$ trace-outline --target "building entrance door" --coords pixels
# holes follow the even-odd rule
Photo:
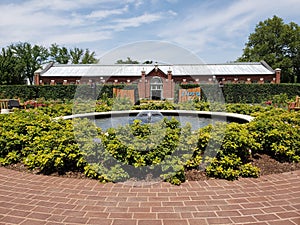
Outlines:
[[[161,78],[159,77],[153,77],[150,82],[150,90],[151,100],[159,100],[163,99],[163,83]]]

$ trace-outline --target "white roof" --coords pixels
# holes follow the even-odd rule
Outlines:
[[[77,77],[88,76],[141,76],[141,72],[144,70],[146,74],[147,74],[157,67],[166,74],[170,70],[173,76],[181,76],[188,75],[192,76],[201,75],[268,75],[274,74],[274,70],[268,66],[265,62],[259,62],[255,63],[237,63],[215,64],[188,64],[166,65],[140,64],[116,64],[112,65],[90,64],[53,64],[52,66],[48,66],[45,70],[41,72],[41,76],[62,77],[70,77],[75,76]]]

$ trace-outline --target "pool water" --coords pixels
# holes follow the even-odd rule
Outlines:
[[[202,117],[200,118],[196,116],[164,116],[168,119],[170,119],[173,117],[176,119],[180,122],[181,126],[185,126],[188,122],[191,126],[191,129],[194,130],[204,127],[210,124],[213,124],[218,121],[223,121],[219,119],[205,118]],[[97,127],[99,127],[104,131],[105,131],[109,128],[116,128],[119,126],[124,126],[128,124],[131,124],[132,122],[135,118],[135,116],[130,116],[122,117],[118,116],[114,116],[112,117],[95,119],[95,123]]]

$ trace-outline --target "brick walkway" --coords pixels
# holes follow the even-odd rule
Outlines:
[[[30,225],[41,224],[90,224],[113,225],[190,225],[213,224],[244,224],[279,225],[300,224],[300,170],[294,172],[277,175],[266,176],[256,179],[242,179],[232,182],[221,180],[212,180],[196,182],[187,182],[179,186],[173,186],[167,183],[162,183],[140,186],[121,183],[113,184],[101,184],[96,181],[33,175],[10,170],[0,167],[0,224],[26,224]]]

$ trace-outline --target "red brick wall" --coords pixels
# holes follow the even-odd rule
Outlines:
[[[51,80],[55,80],[55,84],[77,84],[79,79],[80,84],[89,84],[91,81],[95,83],[108,83],[113,84],[128,83],[137,83],[138,85],[139,98],[150,98],[151,95],[150,90],[150,82],[152,78],[157,76],[161,78],[163,82],[163,99],[170,99],[174,98],[174,91],[176,83],[207,83],[218,82],[223,79],[223,83],[260,83],[260,79],[264,78],[263,82],[266,83],[280,83],[280,72],[279,68],[273,75],[236,75],[238,76],[230,75],[217,75],[213,81],[213,75],[190,76],[173,76],[171,71],[168,71],[166,74],[157,67],[156,67],[146,75],[142,70],[140,76],[136,76],[108,77],[102,76],[100,75],[96,77],[46,77],[42,75],[36,74],[35,79],[36,84],[50,84]],[[246,81],[250,78],[250,81]],[[42,83],[39,83],[41,79]],[[100,78],[104,78],[101,80]]]

